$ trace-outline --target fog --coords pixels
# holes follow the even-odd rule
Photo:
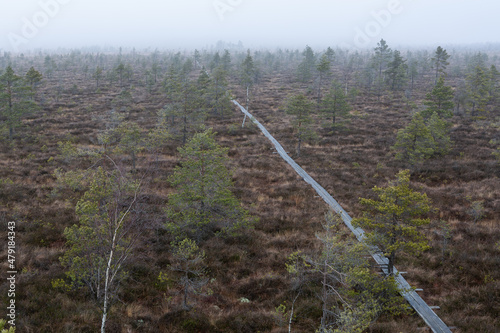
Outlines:
[[[23,52],[39,49],[75,48],[97,46],[173,49],[185,49],[210,47],[220,40],[233,43],[242,42],[245,47],[287,48],[292,47],[302,48],[307,44],[313,47],[339,46],[353,48],[373,48],[382,37],[392,46],[431,46],[457,44],[500,43],[498,14],[500,10],[500,1],[494,0],[297,0],[144,0],[0,0],[0,50]]]

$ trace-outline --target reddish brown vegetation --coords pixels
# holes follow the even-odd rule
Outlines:
[[[286,332],[287,328],[278,326],[274,308],[293,299],[284,263],[287,256],[294,251],[315,251],[318,247],[315,237],[327,207],[311,188],[274,152],[269,142],[252,126],[241,129],[242,116],[235,107],[233,115],[221,123],[217,118],[209,120],[208,125],[214,127],[220,144],[229,148],[235,193],[247,210],[260,219],[254,228],[237,237],[211,239],[202,246],[206,252],[210,292],[196,297],[195,310],[188,312],[181,310],[179,290],[171,280],[161,284],[157,279],[160,271],[168,271],[170,238],[160,227],[170,187],[167,180],[178,160],[176,149],[180,142],[173,141],[157,159],[142,153],[138,165],[139,173],[148,170],[148,186],[142,201],[153,227],[139,250],[139,257],[128,267],[130,275],[120,301],[113,307],[107,328],[109,332],[253,332],[261,331]],[[18,263],[19,275],[17,300],[20,332],[94,332],[99,323],[99,312],[87,295],[79,290],[66,293],[51,287],[51,280],[65,277],[58,259],[65,249],[64,228],[78,222],[74,213],[74,205],[82,193],[66,191],[58,195],[52,193],[56,185],[53,173],[58,166],[68,170],[78,166],[60,159],[57,142],[70,140],[79,145],[93,145],[98,131],[104,125],[95,119],[110,109],[120,89],[109,87],[95,93],[95,82],[69,72],[61,73],[66,86],[78,84],[78,94],[67,88],[56,100],[52,97],[57,81],[48,79],[40,93],[46,98],[42,111],[26,119],[15,140],[0,142],[0,179],[10,179],[13,184],[0,185],[0,238],[6,240],[6,221],[17,221]],[[495,147],[488,143],[496,131],[492,127],[478,128],[476,122],[456,117],[452,135],[454,148],[448,156],[428,161],[411,175],[413,184],[429,195],[438,211],[435,218],[450,222],[453,235],[443,262],[441,257],[442,240],[431,227],[427,232],[433,248],[418,258],[403,257],[396,265],[406,276],[411,285],[425,290],[421,295],[431,305],[440,305],[439,315],[449,325],[458,327],[460,332],[494,332],[500,328],[500,289],[499,250],[493,247],[500,239],[498,221],[500,217],[500,167],[491,154]],[[318,126],[319,140],[304,146],[298,163],[327,190],[353,217],[360,213],[359,197],[371,197],[371,187],[384,185],[404,165],[394,161],[390,146],[394,144],[396,131],[408,122],[410,114],[400,95],[388,95],[379,102],[375,98],[361,94],[353,105],[353,122],[332,134]],[[255,89],[251,111],[292,155],[295,143],[289,120],[282,109],[283,102],[290,93],[302,91],[304,87],[293,82],[290,75],[273,74],[264,77]],[[164,105],[161,92],[150,95],[140,86],[133,91],[134,102],[129,107],[126,120],[136,121],[146,130],[154,127],[157,111]],[[297,301],[294,332],[313,332],[318,326],[320,307],[313,294]],[[371,332],[413,332],[426,325],[415,315],[408,318],[381,318],[371,327]],[[486,217],[474,225],[468,214],[468,194],[475,200],[484,200]],[[422,78],[418,102],[422,99],[428,87]],[[243,89],[233,84],[238,99],[243,100]],[[0,300],[5,298],[6,284],[0,286]],[[6,264],[5,245],[0,262]],[[251,303],[241,303],[242,297]]]

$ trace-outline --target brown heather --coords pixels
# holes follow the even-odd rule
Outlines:
[[[259,219],[254,228],[234,237],[209,239],[204,245],[209,282],[202,293],[192,299],[193,309],[188,312],[181,309],[180,289],[173,280],[161,284],[158,279],[160,272],[167,272],[170,261],[169,244],[172,239],[161,227],[171,188],[167,180],[178,162],[178,141],[172,140],[157,159],[144,152],[138,158],[138,173],[149,170],[146,191],[142,199],[152,226],[140,246],[136,260],[127,266],[130,277],[123,286],[120,301],[113,305],[107,327],[109,332],[288,332],[288,326],[280,326],[274,308],[285,302],[289,305],[294,297],[285,267],[286,257],[294,251],[313,253],[320,249],[314,234],[320,230],[327,207],[317,195],[274,151],[269,143],[255,127],[241,129],[242,115],[235,109],[231,116],[223,121],[210,118],[206,124],[216,130],[218,143],[229,148],[230,167],[233,171],[234,193],[250,213]],[[56,186],[53,170],[89,167],[74,161],[66,162],[59,156],[57,141],[70,141],[81,146],[94,146],[98,131],[105,126],[96,119],[112,108],[112,101],[120,92],[119,87],[106,85],[95,93],[95,82],[69,70],[58,73],[64,87],[78,86],[78,93],[65,87],[56,101],[55,96],[59,80],[47,78],[38,93],[46,98],[42,110],[26,119],[13,142],[0,141],[0,179],[10,179],[13,183],[0,186],[0,239],[6,239],[6,221],[17,220],[18,268],[20,273],[18,282],[19,332],[96,332],[100,321],[100,314],[92,299],[83,291],[64,292],[51,286],[52,279],[64,278],[64,271],[58,260],[65,250],[64,229],[78,222],[74,213],[74,205],[83,193],[65,190],[58,196],[51,194]],[[467,118],[454,117],[451,135],[454,145],[450,155],[428,161],[412,173],[412,184],[428,195],[438,210],[433,218],[449,222],[452,238],[442,261],[442,238],[435,233],[435,226],[425,231],[433,248],[418,257],[403,256],[395,265],[414,287],[425,289],[421,294],[428,304],[440,306],[438,315],[457,332],[498,332],[500,328],[500,250],[493,245],[500,240],[500,166],[491,154],[494,148],[489,142],[499,130],[488,126],[481,127]],[[359,197],[372,197],[371,187],[383,185],[406,165],[394,160],[391,150],[398,129],[406,125],[410,118],[410,113],[400,93],[388,93],[380,100],[362,92],[353,103],[352,121],[333,134],[317,125],[318,139],[305,145],[297,162],[314,178],[354,217],[360,214]],[[269,73],[256,85],[250,111],[287,150],[293,158],[295,143],[289,117],[283,112],[283,103],[291,93],[306,92],[307,85],[294,83],[291,73]],[[128,107],[126,120],[136,122],[143,128],[152,130],[156,121],[156,112],[163,107],[164,99],[159,88],[150,95],[135,77],[132,105]],[[313,332],[319,325],[321,306],[314,294],[299,298],[295,306],[294,332]],[[416,314],[404,317],[381,316],[368,332],[415,332],[426,325]],[[467,196],[484,201],[485,217],[474,225],[469,214]],[[421,103],[433,80],[430,75],[420,79],[416,87],[417,102]],[[233,79],[232,86],[238,100],[244,101],[244,90]],[[6,247],[2,246],[0,255],[1,271],[6,272]],[[0,283],[0,300],[5,301],[6,283]],[[493,119],[500,116],[498,108],[487,117]],[[451,85],[457,85],[458,79],[451,78]]]

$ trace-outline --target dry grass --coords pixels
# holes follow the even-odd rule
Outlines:
[[[233,238],[208,240],[203,245],[210,282],[201,293],[193,298],[194,310],[187,313],[180,310],[180,291],[175,283],[158,284],[159,271],[168,272],[171,237],[162,231],[163,211],[173,190],[166,180],[179,160],[176,147],[181,143],[173,140],[158,158],[141,153],[138,167],[140,171],[149,170],[144,206],[153,227],[145,233],[138,257],[128,267],[131,277],[123,287],[122,302],[115,303],[108,327],[110,332],[285,332],[275,317],[275,307],[292,298],[289,279],[284,264],[287,256],[294,251],[314,252],[320,248],[314,234],[320,229],[327,206],[316,195],[273,150],[270,143],[254,128],[240,129],[242,117],[237,110],[224,123],[211,118],[207,124],[214,127],[220,144],[229,148],[230,166],[233,170],[234,192],[247,210],[260,219],[253,229]],[[50,280],[65,277],[58,260],[64,249],[63,229],[77,222],[73,206],[82,193],[62,192],[59,197],[52,194],[56,184],[52,174],[58,166],[67,169],[90,166],[77,161],[66,163],[58,157],[57,141],[69,141],[82,146],[93,145],[99,129],[105,128],[97,118],[113,107],[112,102],[121,89],[107,86],[96,94],[93,82],[68,73],[60,73],[67,86],[78,83],[79,94],[64,91],[56,102],[51,91],[59,82],[49,79],[40,92],[48,97],[42,111],[29,118],[14,142],[0,141],[0,179],[9,178],[13,183],[0,186],[0,238],[5,239],[5,221],[18,221],[20,251],[18,268],[26,272],[20,275],[19,287],[20,325],[28,332],[94,332],[99,324],[99,312],[85,292],[64,293],[51,287]],[[460,329],[454,332],[494,332],[500,330],[500,251],[492,246],[500,239],[500,199],[499,166],[491,155],[492,148],[488,143],[495,131],[490,128],[478,130],[470,121],[456,117],[452,135],[455,145],[449,156],[428,161],[412,173],[413,184],[429,195],[439,212],[434,218],[449,221],[452,234],[445,260],[441,260],[442,239],[430,229],[426,231],[433,249],[416,258],[402,257],[397,264],[413,286],[424,289],[422,296],[432,305],[440,306],[439,314],[447,323]],[[379,103],[374,96],[362,95],[355,101],[352,122],[332,134],[317,123],[318,140],[304,145],[302,155],[296,161],[331,193],[353,217],[360,213],[359,197],[371,197],[371,187],[385,185],[404,164],[394,161],[390,147],[394,142],[396,131],[408,122],[410,114],[400,96],[386,96]],[[295,141],[288,116],[282,111],[283,102],[290,93],[304,90],[304,85],[292,83],[292,75],[284,74],[265,76],[257,86],[251,110],[293,157],[295,150]],[[124,114],[127,120],[137,121],[144,129],[153,128],[157,112],[165,102],[162,94],[147,95],[139,82],[135,82],[134,103]],[[294,332],[312,332],[318,327],[320,311],[319,301],[312,295],[297,302]],[[369,332],[416,332],[425,325],[417,315],[401,318],[382,317],[370,328]],[[474,225],[468,214],[468,194],[475,200],[484,200],[486,217]],[[428,88],[422,79],[416,96],[421,100]],[[234,91],[241,101],[243,93],[235,84]],[[0,286],[0,296],[5,297],[5,283]],[[5,264],[5,245],[0,258]],[[241,303],[240,298],[247,298],[251,303]]]

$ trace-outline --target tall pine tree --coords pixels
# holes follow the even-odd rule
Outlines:
[[[303,141],[310,138],[314,136],[314,132],[312,130],[310,126],[312,123],[311,113],[313,108],[313,104],[306,96],[302,94],[298,94],[288,99],[286,106],[286,112],[294,117],[292,121],[292,125],[296,133],[297,141],[297,156],[300,156],[301,149],[301,145]]]
[[[9,139],[12,140],[13,138],[15,128],[20,127],[22,117],[38,109],[38,105],[33,100],[33,90],[31,86],[25,82],[24,78],[15,74],[15,73],[11,66],[9,65],[0,77],[0,114],[4,119],[2,126],[8,130]]]

